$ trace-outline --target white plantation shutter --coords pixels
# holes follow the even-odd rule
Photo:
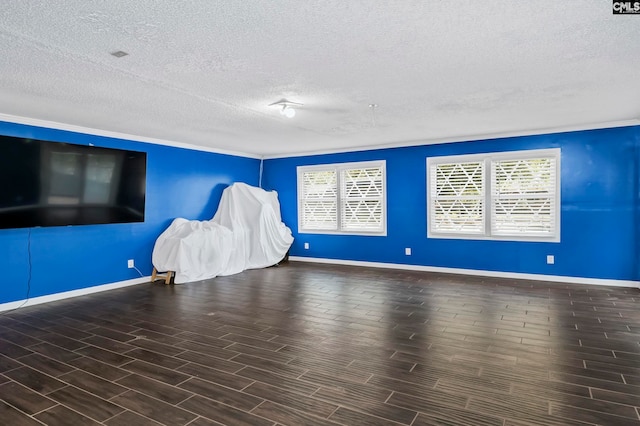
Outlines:
[[[338,225],[337,204],[338,195],[337,192],[337,174],[335,170],[323,170],[319,171],[307,171],[302,173],[301,198],[301,220],[303,229],[316,230],[336,230]]]
[[[299,223],[299,231],[304,232],[343,233],[385,234],[386,228],[385,161],[373,161],[358,163],[344,163],[328,165],[298,167]]]
[[[431,196],[431,228],[433,232],[484,234],[484,202],[485,198],[484,179],[484,162],[480,161],[473,162],[451,163],[437,164],[431,168],[430,188]]]
[[[428,191],[428,233],[430,237],[450,238],[501,239],[560,242],[560,148],[549,149],[465,155],[427,158],[427,166],[429,174]]]
[[[492,207],[492,218],[491,222],[492,234],[497,235],[520,235],[524,234],[544,236],[551,235],[555,232],[556,207],[556,158],[530,158],[525,159],[493,161],[491,167]]]
[[[381,231],[383,227],[383,211],[384,191],[383,169],[379,167],[368,167],[349,169],[342,169],[341,174],[341,224],[343,230],[354,230]]]

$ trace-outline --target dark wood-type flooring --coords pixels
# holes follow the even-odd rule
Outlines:
[[[549,283],[291,262],[282,266],[182,285],[146,284],[0,313],[0,425],[220,425],[521,425],[640,425],[640,289]]]

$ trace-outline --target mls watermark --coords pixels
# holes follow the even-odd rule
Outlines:
[[[640,1],[614,1],[612,3],[613,14],[640,14]]]

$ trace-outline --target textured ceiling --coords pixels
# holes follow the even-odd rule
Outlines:
[[[543,132],[555,129],[588,128],[638,122],[640,115],[640,15],[612,15],[610,0],[463,1],[268,0],[102,0],[3,0],[0,10],[0,114],[125,134],[147,140],[268,156],[436,142],[486,136]],[[305,105],[289,120],[270,104],[285,98]],[[130,53],[119,59],[109,53],[120,50]]]

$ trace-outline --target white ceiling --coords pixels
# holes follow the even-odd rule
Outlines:
[[[534,1],[492,0],[423,1],[343,0],[92,0],[2,0],[0,11],[0,114],[130,135],[139,139],[268,157],[303,153],[429,143],[499,135],[539,133],[560,129],[591,128],[637,123],[640,116],[640,15],[612,15],[611,0]],[[291,120],[270,104],[284,98],[305,104]],[[109,54],[120,49],[130,54],[119,59]]]

